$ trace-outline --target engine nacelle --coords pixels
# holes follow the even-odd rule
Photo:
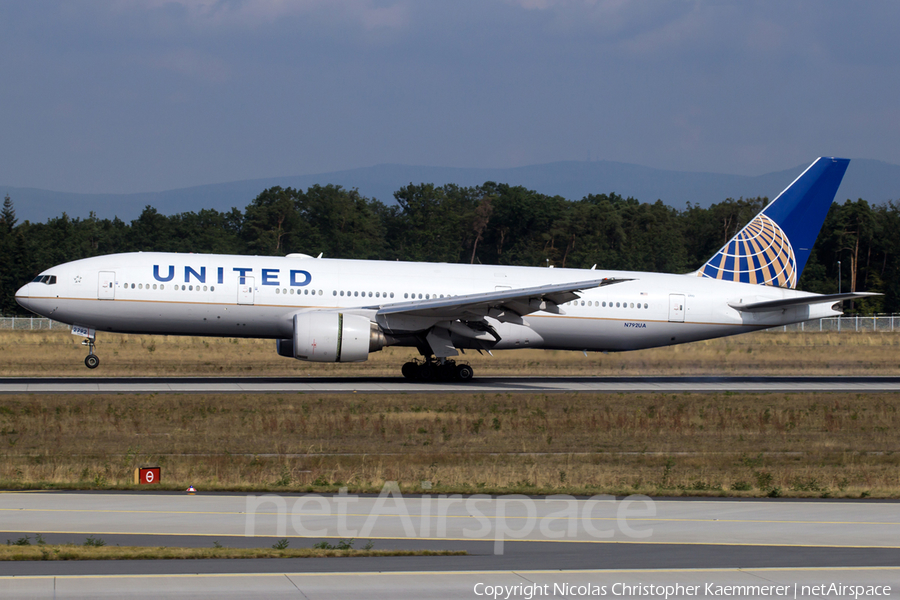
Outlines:
[[[385,346],[385,337],[379,326],[365,316],[326,311],[315,311],[293,315],[293,339],[276,339],[276,347],[279,355],[314,362],[361,362],[367,360],[369,352],[380,351]]]

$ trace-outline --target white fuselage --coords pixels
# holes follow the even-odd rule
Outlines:
[[[390,334],[396,334],[393,343],[413,345],[401,335],[416,328],[414,320],[375,314],[379,307],[412,301],[605,278],[630,279],[624,282],[579,292],[581,299],[561,304],[561,314],[538,312],[526,315],[522,324],[504,323],[486,317],[502,338],[491,349],[527,347],[576,350],[619,351],[668,345],[729,335],[838,314],[830,305],[802,305],[773,312],[755,313],[738,311],[728,304],[783,299],[808,294],[790,289],[715,280],[691,275],[527,267],[325,259],[302,256],[274,257],[162,253],[126,253],[90,258],[63,264],[43,272],[56,278],[54,284],[31,282],[16,293],[19,302],[34,312],[65,323],[112,332],[236,337],[291,338],[294,314],[307,310],[335,310],[368,316]]]

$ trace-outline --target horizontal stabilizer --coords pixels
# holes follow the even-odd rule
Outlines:
[[[748,303],[729,302],[729,306],[737,310],[744,312],[763,312],[783,310],[795,306],[840,302],[840,301],[880,295],[882,294],[868,292],[856,292],[852,293],[847,293],[824,295],[819,294],[774,300]]]

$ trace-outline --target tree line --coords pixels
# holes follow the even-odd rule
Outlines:
[[[644,203],[615,194],[591,194],[574,201],[511,185],[488,182],[479,186],[411,184],[393,193],[396,203],[389,205],[336,185],[313,186],[305,190],[275,187],[264,190],[242,211],[234,207],[226,213],[211,209],[165,216],[149,205],[130,224],[119,219],[69,218],[65,213],[44,223],[17,222],[13,200],[7,196],[0,211],[0,314],[27,314],[14,302],[15,289],[48,267],[76,259],[117,252],[144,251],[277,255],[298,252],[335,258],[346,258],[591,268],[685,273],[697,269],[769,202],[766,198],[728,199],[707,208],[691,205],[679,211],[660,202]],[[900,204],[873,205],[861,199],[832,205],[797,288],[813,292],[876,291],[885,295],[857,302],[851,310],[863,314],[900,311]]]

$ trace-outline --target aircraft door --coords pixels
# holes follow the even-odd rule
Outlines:
[[[252,305],[255,303],[255,299],[254,278],[249,276],[242,278],[245,282],[241,283],[239,281],[237,304]]]
[[[669,322],[684,322],[685,314],[685,295],[681,294],[670,294],[669,299],[669,309],[668,318]]]
[[[115,272],[99,272],[98,295],[98,299],[103,300],[113,300],[115,297]]]

